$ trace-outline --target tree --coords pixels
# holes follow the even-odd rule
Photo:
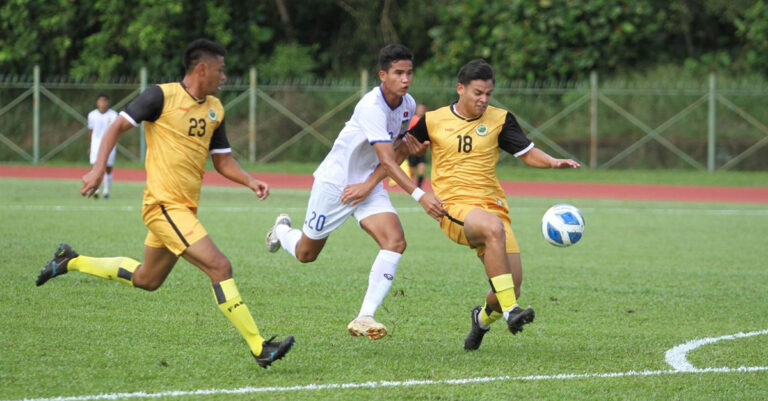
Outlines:
[[[76,78],[127,76],[135,77],[140,67],[145,65],[153,77],[177,78],[183,73],[181,63],[183,45],[201,36],[218,41],[228,47],[227,67],[229,76],[244,76],[252,65],[275,77],[356,76],[361,68],[375,69],[377,52],[384,44],[400,42],[412,49],[421,75],[453,76],[461,65],[473,58],[484,57],[495,66],[500,79],[533,79],[562,80],[584,78],[593,68],[607,73],[661,63],[674,63],[698,69],[731,68],[740,67],[747,71],[765,71],[768,10],[765,0],[668,0],[535,0],[323,0],[303,1],[267,0],[248,2],[229,0],[94,0],[88,3],[71,0],[7,0],[0,4],[0,71],[5,74],[29,74],[34,64],[41,64],[46,74],[70,75]]]
[[[744,52],[743,57],[748,68],[763,73],[768,73],[768,5],[764,0],[759,0],[746,10],[743,15],[736,19],[737,34],[745,43]]]
[[[461,64],[472,58],[485,58],[495,66],[500,78],[562,80],[585,78],[592,69],[610,72],[622,69],[635,69],[644,65],[670,61],[682,63],[688,58],[698,59],[703,55],[738,47],[733,32],[732,18],[740,12],[743,0],[727,3],[723,0],[706,3],[683,0],[670,1],[644,0],[536,1],[494,1],[469,0],[454,3],[438,10],[438,24],[428,32],[433,41],[434,54],[428,65],[430,71],[439,74],[454,74]]]
[[[71,61],[78,57],[79,51],[78,40],[94,29],[86,17],[87,8],[83,7],[76,7],[65,0],[48,0],[44,1],[26,0],[7,0],[0,8],[0,70],[7,74],[19,74],[30,73],[35,64],[44,65],[59,73],[65,73]]]

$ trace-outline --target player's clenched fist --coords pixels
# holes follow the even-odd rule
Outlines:
[[[103,172],[100,173],[94,168],[82,177],[83,184],[81,188],[80,192],[82,196],[91,197],[99,187],[104,176]]]

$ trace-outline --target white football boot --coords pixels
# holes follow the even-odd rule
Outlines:
[[[267,233],[265,240],[266,245],[268,250],[273,253],[278,251],[281,247],[280,242],[275,233],[275,228],[279,225],[284,224],[291,228],[291,219],[289,215],[285,214],[280,214],[276,219],[274,224],[272,227]]]
[[[361,316],[350,322],[347,328],[351,335],[357,337],[364,336],[374,340],[380,339],[387,335],[387,328],[382,324],[375,321],[372,316]]]

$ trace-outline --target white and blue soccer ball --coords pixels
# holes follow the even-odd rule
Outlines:
[[[585,226],[584,218],[579,209],[569,204],[556,204],[548,209],[542,217],[542,233],[547,242],[558,247],[566,247],[577,243],[581,238],[583,234]]]

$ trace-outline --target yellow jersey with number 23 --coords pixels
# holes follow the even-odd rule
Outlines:
[[[189,94],[181,82],[157,85],[149,88],[127,106],[120,114],[135,126],[144,120],[145,126],[147,150],[145,164],[147,179],[144,195],[143,204],[181,205],[191,208],[197,208],[204,170],[208,154],[231,152],[224,124],[224,108],[219,99],[213,96],[207,96],[203,99],[198,99]]]

